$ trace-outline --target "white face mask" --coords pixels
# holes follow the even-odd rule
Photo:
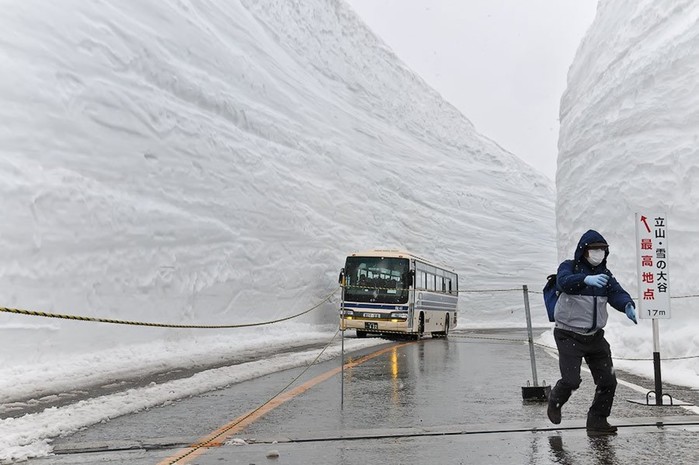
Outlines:
[[[601,249],[592,249],[588,251],[587,261],[593,266],[596,266],[602,263],[605,257],[605,250]]]

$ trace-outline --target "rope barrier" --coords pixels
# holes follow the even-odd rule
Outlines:
[[[520,286],[519,288],[490,289],[453,290],[454,291],[437,291],[428,289],[416,288],[415,292],[437,292],[449,294],[474,293],[510,292],[516,291],[521,293],[522,289]],[[345,289],[361,289],[369,291],[406,291],[409,290],[405,288],[387,287],[364,286],[346,285]]]
[[[478,290],[474,289],[470,290],[461,290],[457,292],[461,293],[483,293],[504,292],[522,292],[522,288],[520,287],[518,288],[496,289],[486,289]]]
[[[526,344],[530,341],[523,339],[515,339],[503,338],[489,337],[465,335],[459,335],[452,333],[448,336],[450,337],[485,340],[490,340],[498,342],[519,343]],[[693,359],[699,358],[699,355],[694,355],[690,356],[661,358],[662,361],[673,361]],[[612,359],[626,361],[653,361],[653,358],[636,358],[614,357],[613,355]],[[558,348],[536,342],[532,342],[533,345],[546,349],[558,352]]]
[[[336,288],[321,301],[312,307],[299,313],[287,317],[263,322],[225,325],[192,325],[144,322],[113,319],[98,318],[64,314],[59,314],[37,311],[0,307],[0,312],[30,316],[92,322],[139,326],[166,328],[201,329],[229,329],[260,326],[273,324],[293,319],[309,313],[319,307],[333,296],[337,292],[338,288]]]
[[[483,289],[463,289],[456,291],[449,292],[447,291],[438,291],[426,289],[415,289],[416,292],[439,292],[449,294],[487,293],[504,292],[522,292],[523,290],[521,286],[516,288]],[[346,285],[345,289],[360,289],[374,291],[372,290],[381,291],[405,291],[409,289],[390,287],[360,286],[350,285]],[[672,299],[699,298],[699,294],[690,294],[689,295],[669,296]],[[543,295],[543,291],[534,290],[528,287],[528,293],[537,294]]]
[[[0,307],[0,312],[20,315],[90,322],[151,327],[189,329],[231,329],[269,325],[297,318],[314,310],[330,299],[342,286],[335,289],[316,305],[302,312],[283,318],[268,321],[253,323],[222,325],[176,324],[134,321],[102,318],[88,317],[76,315],[63,314],[4,307]],[[502,288],[498,289],[465,289],[452,292],[457,294],[480,293],[509,292],[522,292],[522,288]],[[386,291],[391,290],[396,291],[396,288],[389,288],[358,286],[343,286],[348,289],[357,288],[369,290]],[[671,296],[670,299],[698,298],[699,294],[691,294],[689,295]],[[541,294],[544,292],[528,289],[528,293]],[[416,289],[417,292],[423,291],[430,292],[429,290],[423,289]]]
[[[339,286],[326,296],[317,304],[312,307],[297,314],[273,320],[251,323],[220,325],[178,324],[134,321],[102,318],[88,317],[76,315],[54,313],[4,307],[0,307],[0,312],[20,315],[90,322],[151,327],[186,329],[233,329],[249,327],[255,327],[274,324],[300,317],[316,309],[329,300],[337,291],[343,287],[347,289],[358,288],[369,290],[387,291],[392,290],[396,292],[397,288],[389,288],[358,286]],[[510,292],[522,292],[522,288],[502,288],[498,289],[466,289],[453,291],[458,294],[477,293]],[[699,294],[692,294],[669,297],[673,299],[698,298]],[[699,358],[698,356],[664,358],[661,360],[681,360]],[[640,361],[648,361],[653,359],[641,358],[637,359],[627,358],[615,358],[619,360]],[[543,292],[528,289],[528,293],[543,294]],[[431,292],[425,289],[414,289],[418,292],[420,291]],[[554,347],[542,346],[555,351]],[[510,340],[506,342],[521,342]],[[482,338],[487,339],[498,340],[493,338]]]
[[[678,299],[689,298],[695,298],[699,297],[699,294],[693,294],[693,295],[675,296],[671,296],[670,298]]]
[[[523,289],[521,288],[503,289],[496,289],[474,290],[459,290],[458,293],[470,293],[493,292],[510,292],[514,291],[518,292],[522,292]],[[699,298],[699,294],[690,294],[687,295],[670,296],[670,299],[678,299],[695,298]],[[527,292],[533,294],[538,294],[543,295],[543,291],[532,290],[531,288],[528,288]]]

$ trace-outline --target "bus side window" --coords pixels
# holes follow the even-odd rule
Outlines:
[[[427,286],[427,290],[434,291],[435,289],[436,280],[436,276],[433,274],[427,273],[428,281]]]

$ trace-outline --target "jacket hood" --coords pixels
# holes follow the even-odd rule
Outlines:
[[[588,245],[598,243],[602,243],[608,245],[607,241],[604,238],[600,233],[594,230],[589,230],[581,236],[576,249],[574,257],[576,262],[579,262],[583,260],[586,249]],[[605,258],[602,263],[604,264],[608,255],[609,251],[607,250],[605,254]]]

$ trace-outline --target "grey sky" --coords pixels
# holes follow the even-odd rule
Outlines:
[[[595,0],[346,0],[365,21],[396,53],[407,64],[474,123],[478,131],[521,158],[552,179],[555,175],[557,152],[559,102],[566,85],[567,73],[580,41],[594,18],[597,4]]]

